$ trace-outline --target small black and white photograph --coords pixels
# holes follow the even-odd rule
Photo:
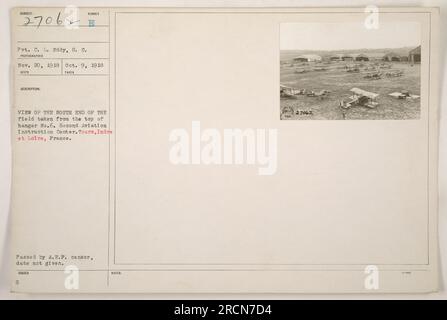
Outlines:
[[[400,120],[419,119],[421,110],[421,26],[418,22],[379,23],[377,28],[368,28],[362,23],[340,22],[342,23],[282,23],[280,27],[280,120]]]

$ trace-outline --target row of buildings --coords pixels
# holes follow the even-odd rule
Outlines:
[[[354,54],[349,54],[345,53],[341,54],[335,54],[324,58],[328,60],[333,61],[364,61],[377,60],[388,61],[401,62],[399,61],[414,63],[420,63],[421,59],[421,45],[408,52],[408,55],[401,55],[393,52],[389,52],[385,54],[381,53],[367,54],[360,53]],[[320,55],[312,54],[305,54],[294,58],[293,60],[296,62],[309,62],[322,61],[323,59]]]

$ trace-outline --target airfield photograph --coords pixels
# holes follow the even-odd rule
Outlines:
[[[281,25],[280,78],[280,120],[403,120],[420,118],[420,81],[421,63],[420,24],[407,22],[397,25],[381,24],[379,30],[368,30],[363,26],[350,23],[287,23]]]

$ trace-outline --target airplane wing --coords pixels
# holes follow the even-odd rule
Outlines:
[[[356,93],[354,94],[365,96],[371,99],[373,99],[380,95],[375,93],[370,92],[357,88],[353,88],[349,91]]]
[[[397,98],[401,96],[403,94],[399,92],[392,92],[394,93],[390,93],[389,95]]]

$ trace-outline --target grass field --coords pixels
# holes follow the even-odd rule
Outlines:
[[[288,58],[281,61],[280,74],[280,84],[298,89],[312,90],[316,92],[325,89],[330,91],[329,95],[323,99],[316,97],[309,97],[305,95],[297,95],[293,97],[282,97],[280,105],[281,109],[281,119],[288,120],[313,120],[358,119],[373,120],[388,119],[392,120],[411,119],[418,119],[420,115],[420,99],[402,100],[389,96],[389,93],[406,90],[415,95],[420,95],[420,64],[412,66],[407,62],[389,62],[384,65],[391,65],[391,69],[377,69],[383,74],[381,79],[373,80],[364,77],[367,73],[371,73],[373,68],[378,68],[377,63],[372,61],[356,62],[325,62],[293,63],[292,59]],[[344,111],[338,106],[341,99],[347,100],[353,94],[349,91],[354,87],[379,94],[376,100],[379,104],[373,109],[361,106],[356,106]],[[361,72],[355,73],[346,72],[345,65],[357,65]],[[398,77],[386,77],[384,73],[402,70],[404,75]],[[306,70],[306,73],[297,73],[296,70]],[[327,70],[319,71],[313,70],[323,67]]]

